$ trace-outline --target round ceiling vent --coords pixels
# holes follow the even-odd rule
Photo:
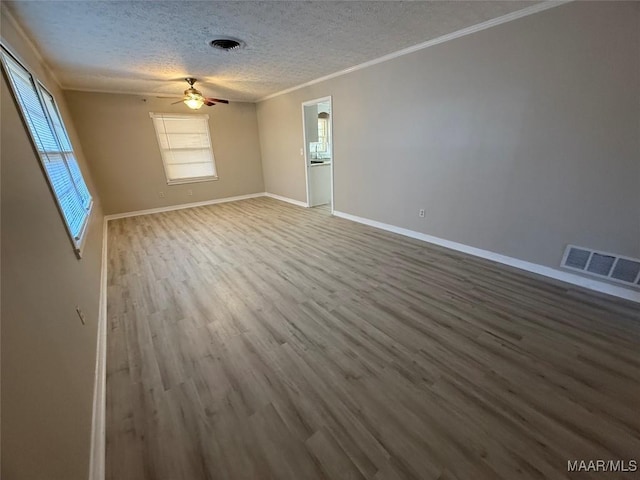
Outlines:
[[[210,46],[216,49],[226,51],[233,51],[241,49],[245,47],[246,43],[239,39],[231,37],[219,37],[209,42]]]

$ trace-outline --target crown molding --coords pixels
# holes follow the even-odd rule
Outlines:
[[[310,81],[266,96],[259,99],[254,103],[257,103],[283,95],[305,87],[309,86],[378,64],[424,49],[452,40],[503,24],[518,19],[569,3],[575,0],[557,0],[552,1],[545,1],[517,11],[459,30],[427,41],[383,56],[348,68]]]
[[[75,87],[67,87],[62,84],[61,88],[66,91],[74,92],[110,94],[135,96],[142,97],[153,97],[163,99],[169,99],[182,100],[184,96],[183,94],[177,95],[167,93],[151,92],[140,92],[116,90]],[[242,100],[236,100],[231,97],[227,97],[230,102],[237,103],[256,103],[256,101]]]
[[[37,46],[18,21],[10,10],[6,3],[0,1],[0,12],[2,16],[6,18],[16,31],[22,38],[34,54],[39,62],[50,77],[60,89],[64,89],[58,77],[55,73],[53,69],[45,59]],[[17,56],[23,64],[27,65],[23,58],[14,49],[15,47],[2,36],[3,43],[11,46],[12,53]]]
[[[366,68],[443,43],[521,18],[569,3],[575,0],[551,0],[542,2],[508,14],[432,39],[427,41],[327,75],[318,78],[265,96],[256,100],[230,100],[237,103],[259,103],[291,92]],[[70,91],[141,96],[164,98],[182,98],[181,96],[168,94],[147,92],[122,91],[105,89],[94,89],[70,87],[63,84],[42,55],[38,48],[16,19],[4,2],[0,2],[1,14],[6,17],[26,43],[33,51],[37,58],[60,89]]]
[[[95,93],[114,94],[135,96],[144,97],[151,97],[173,99],[181,99],[185,96],[181,94],[179,95],[168,94],[156,92],[147,92],[120,90],[98,89],[92,88],[72,87],[68,87],[63,85],[62,88],[66,91],[74,91],[86,93]]]

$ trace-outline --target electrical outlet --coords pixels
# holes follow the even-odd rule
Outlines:
[[[159,197],[160,198],[164,198],[165,196],[164,192],[162,191],[161,191],[158,193]]]
[[[420,209],[419,212],[419,217],[424,218],[425,216],[425,209]]]
[[[84,313],[82,311],[79,306],[76,306],[76,311],[79,317],[82,324],[82,325],[86,325]]]
[[[303,156],[304,154],[304,150],[302,147],[300,150],[300,156]]]
[[[192,196],[193,194],[192,188],[191,190],[190,188],[187,192],[188,197],[189,196]]]

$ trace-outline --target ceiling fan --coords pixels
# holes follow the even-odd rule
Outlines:
[[[197,79],[191,77],[185,78],[190,87],[184,91],[184,96],[182,100],[178,102],[174,102],[173,104],[184,102],[190,109],[200,109],[203,105],[212,106],[218,103],[229,104],[229,100],[220,99],[209,97],[204,97],[200,91],[194,88],[194,84],[196,83]]]

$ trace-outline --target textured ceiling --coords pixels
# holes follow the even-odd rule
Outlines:
[[[500,1],[412,1],[345,1],[341,2],[319,1],[222,1],[6,1],[14,16],[37,46],[65,88],[83,90],[179,96],[187,86],[182,79],[186,76],[196,77],[204,94],[239,101],[254,101],[265,96],[464,28],[522,9],[536,2]],[[216,51],[207,44],[219,34],[242,38],[248,44],[244,50],[233,52]]]

